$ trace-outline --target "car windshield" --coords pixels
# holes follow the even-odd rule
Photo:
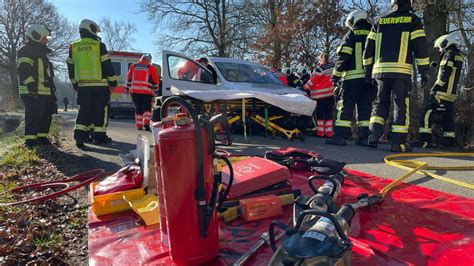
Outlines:
[[[272,73],[266,68],[262,66],[251,64],[234,63],[224,62],[217,62],[215,63],[219,70],[227,81],[234,82],[257,83],[272,84],[276,84],[281,85],[280,80]]]

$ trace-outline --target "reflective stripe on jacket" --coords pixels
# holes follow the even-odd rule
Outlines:
[[[142,62],[139,62],[131,65],[127,75],[127,89],[129,89],[130,93],[154,95],[157,88],[159,82],[156,69],[153,65]]]
[[[321,99],[334,96],[334,87],[330,79],[331,74],[333,71],[335,65],[332,62],[327,64],[318,66],[314,74],[307,83],[302,87],[306,90],[309,90],[310,94],[310,98],[315,99]]]
[[[372,78],[411,78],[413,71],[413,62],[415,62],[420,73],[428,70],[429,66],[429,60],[427,46],[427,40],[422,21],[419,17],[412,13],[408,10],[397,10],[381,17],[374,26],[368,36],[363,58],[363,64],[367,71],[372,72]]]
[[[19,89],[19,94],[24,95],[29,94],[50,95],[54,94],[54,74],[52,65],[46,55],[52,51],[42,44],[32,41],[28,41],[18,50],[18,67]]]

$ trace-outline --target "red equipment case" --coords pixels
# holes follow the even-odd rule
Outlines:
[[[235,199],[239,197],[274,184],[286,181],[291,177],[288,168],[269,160],[258,157],[250,157],[250,158],[237,162],[232,165],[234,170],[234,180],[229,195],[228,199]],[[229,168],[226,166],[222,168],[223,180],[224,185],[228,184],[229,176]]]

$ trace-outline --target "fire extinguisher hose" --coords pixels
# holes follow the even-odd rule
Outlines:
[[[74,176],[68,179],[59,180],[37,183],[18,187],[11,190],[12,193],[18,193],[25,190],[38,190],[46,188],[62,188],[61,190],[45,195],[33,198],[23,200],[15,202],[0,204],[0,207],[5,207],[29,203],[36,203],[55,198],[59,196],[75,190],[87,185],[99,178],[103,176],[106,172],[102,169],[94,169]],[[69,186],[69,182],[82,182],[73,186]]]
[[[219,155],[219,157],[218,158],[223,160],[227,165],[229,168],[229,180],[227,184],[226,188],[222,196],[219,200],[218,204],[216,208],[218,210],[220,209],[223,203],[227,197],[230,191],[231,187],[233,183],[234,177],[234,173],[232,165],[230,161],[227,157],[223,155]]]
[[[195,194],[195,197],[198,202],[198,209],[200,224],[200,232],[202,237],[207,237],[208,221],[208,205],[206,201],[205,189],[204,174],[204,167],[202,155],[203,148],[201,127],[199,119],[195,111],[191,105],[184,99],[180,97],[176,96],[171,96],[164,101],[161,108],[160,112],[161,118],[161,122],[165,118],[167,114],[168,108],[172,103],[178,104],[185,108],[192,120],[195,127],[196,139],[196,147],[197,173],[197,186]]]

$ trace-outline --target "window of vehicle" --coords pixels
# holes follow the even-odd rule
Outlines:
[[[232,82],[258,83],[275,84],[281,85],[280,80],[272,73],[266,68],[262,66],[251,64],[234,63],[226,62],[215,62],[216,65],[226,80]]]
[[[112,63],[114,70],[116,76],[121,76],[122,73],[121,68],[121,63],[119,62],[112,62]]]
[[[172,79],[189,81],[213,84],[214,83],[212,79],[212,74],[209,70],[204,68],[195,62],[178,56],[170,55],[167,57],[169,69],[169,74]]]

